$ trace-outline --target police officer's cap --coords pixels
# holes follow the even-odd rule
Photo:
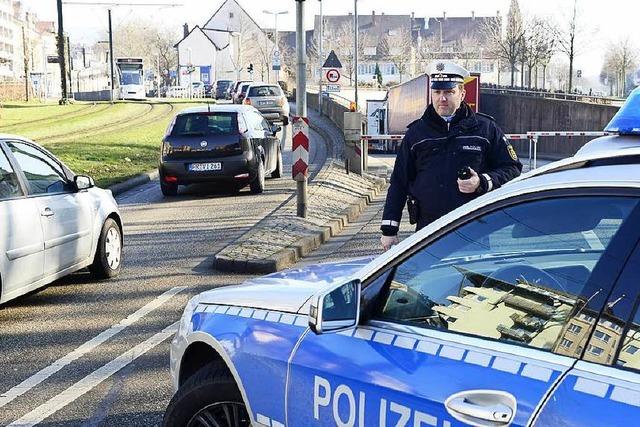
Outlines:
[[[436,60],[430,64],[428,71],[430,75],[431,89],[451,89],[464,82],[470,75],[466,69],[459,65],[451,61],[443,60]]]

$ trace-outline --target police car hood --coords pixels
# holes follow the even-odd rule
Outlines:
[[[200,295],[200,303],[226,305],[287,312],[297,313],[307,300],[321,289],[347,281],[354,274],[374,258],[370,257],[328,263],[311,265],[300,268],[290,269],[249,280],[239,285],[222,287],[205,292]]]

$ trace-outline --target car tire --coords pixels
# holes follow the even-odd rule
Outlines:
[[[261,157],[259,157],[257,169],[257,173],[256,177],[250,184],[250,189],[251,193],[256,194],[263,193],[265,186],[265,171],[264,162]]]
[[[96,251],[93,262],[89,268],[92,275],[97,279],[107,279],[117,276],[120,272],[122,264],[122,236],[120,228],[113,218],[107,218],[104,223],[99,237]]]
[[[187,427],[201,425],[227,425],[250,426],[251,421],[239,390],[230,372],[218,363],[207,365],[198,371],[183,384],[172,398],[165,412],[163,420],[163,427]],[[197,422],[201,417],[209,420],[214,419],[215,423],[204,424]]]
[[[283,160],[282,153],[280,148],[278,148],[276,167],[272,173],[271,174],[271,178],[278,178],[282,177],[283,173]]]
[[[161,176],[160,182],[160,186],[162,194],[166,197],[173,197],[177,195],[178,191],[178,184],[175,184],[165,183]]]
[[[286,126],[289,124],[289,120],[288,116],[283,116],[282,121],[283,125]]]

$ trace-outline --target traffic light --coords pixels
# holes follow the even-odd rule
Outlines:
[[[253,71],[253,65],[251,62],[247,68],[247,71],[250,73],[254,72]]]

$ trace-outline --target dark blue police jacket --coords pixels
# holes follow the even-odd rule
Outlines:
[[[403,210],[409,194],[418,200],[419,212],[417,230],[423,227],[483,193],[493,190],[520,174],[522,166],[513,148],[492,117],[479,113],[474,113],[464,101],[449,124],[438,115],[433,106],[429,105],[422,117],[410,124],[401,144],[394,167],[386,200],[381,228],[384,235],[391,236],[397,234]],[[457,180],[457,171],[467,165],[477,172],[480,177],[480,186],[475,194],[466,194],[459,191]]]

